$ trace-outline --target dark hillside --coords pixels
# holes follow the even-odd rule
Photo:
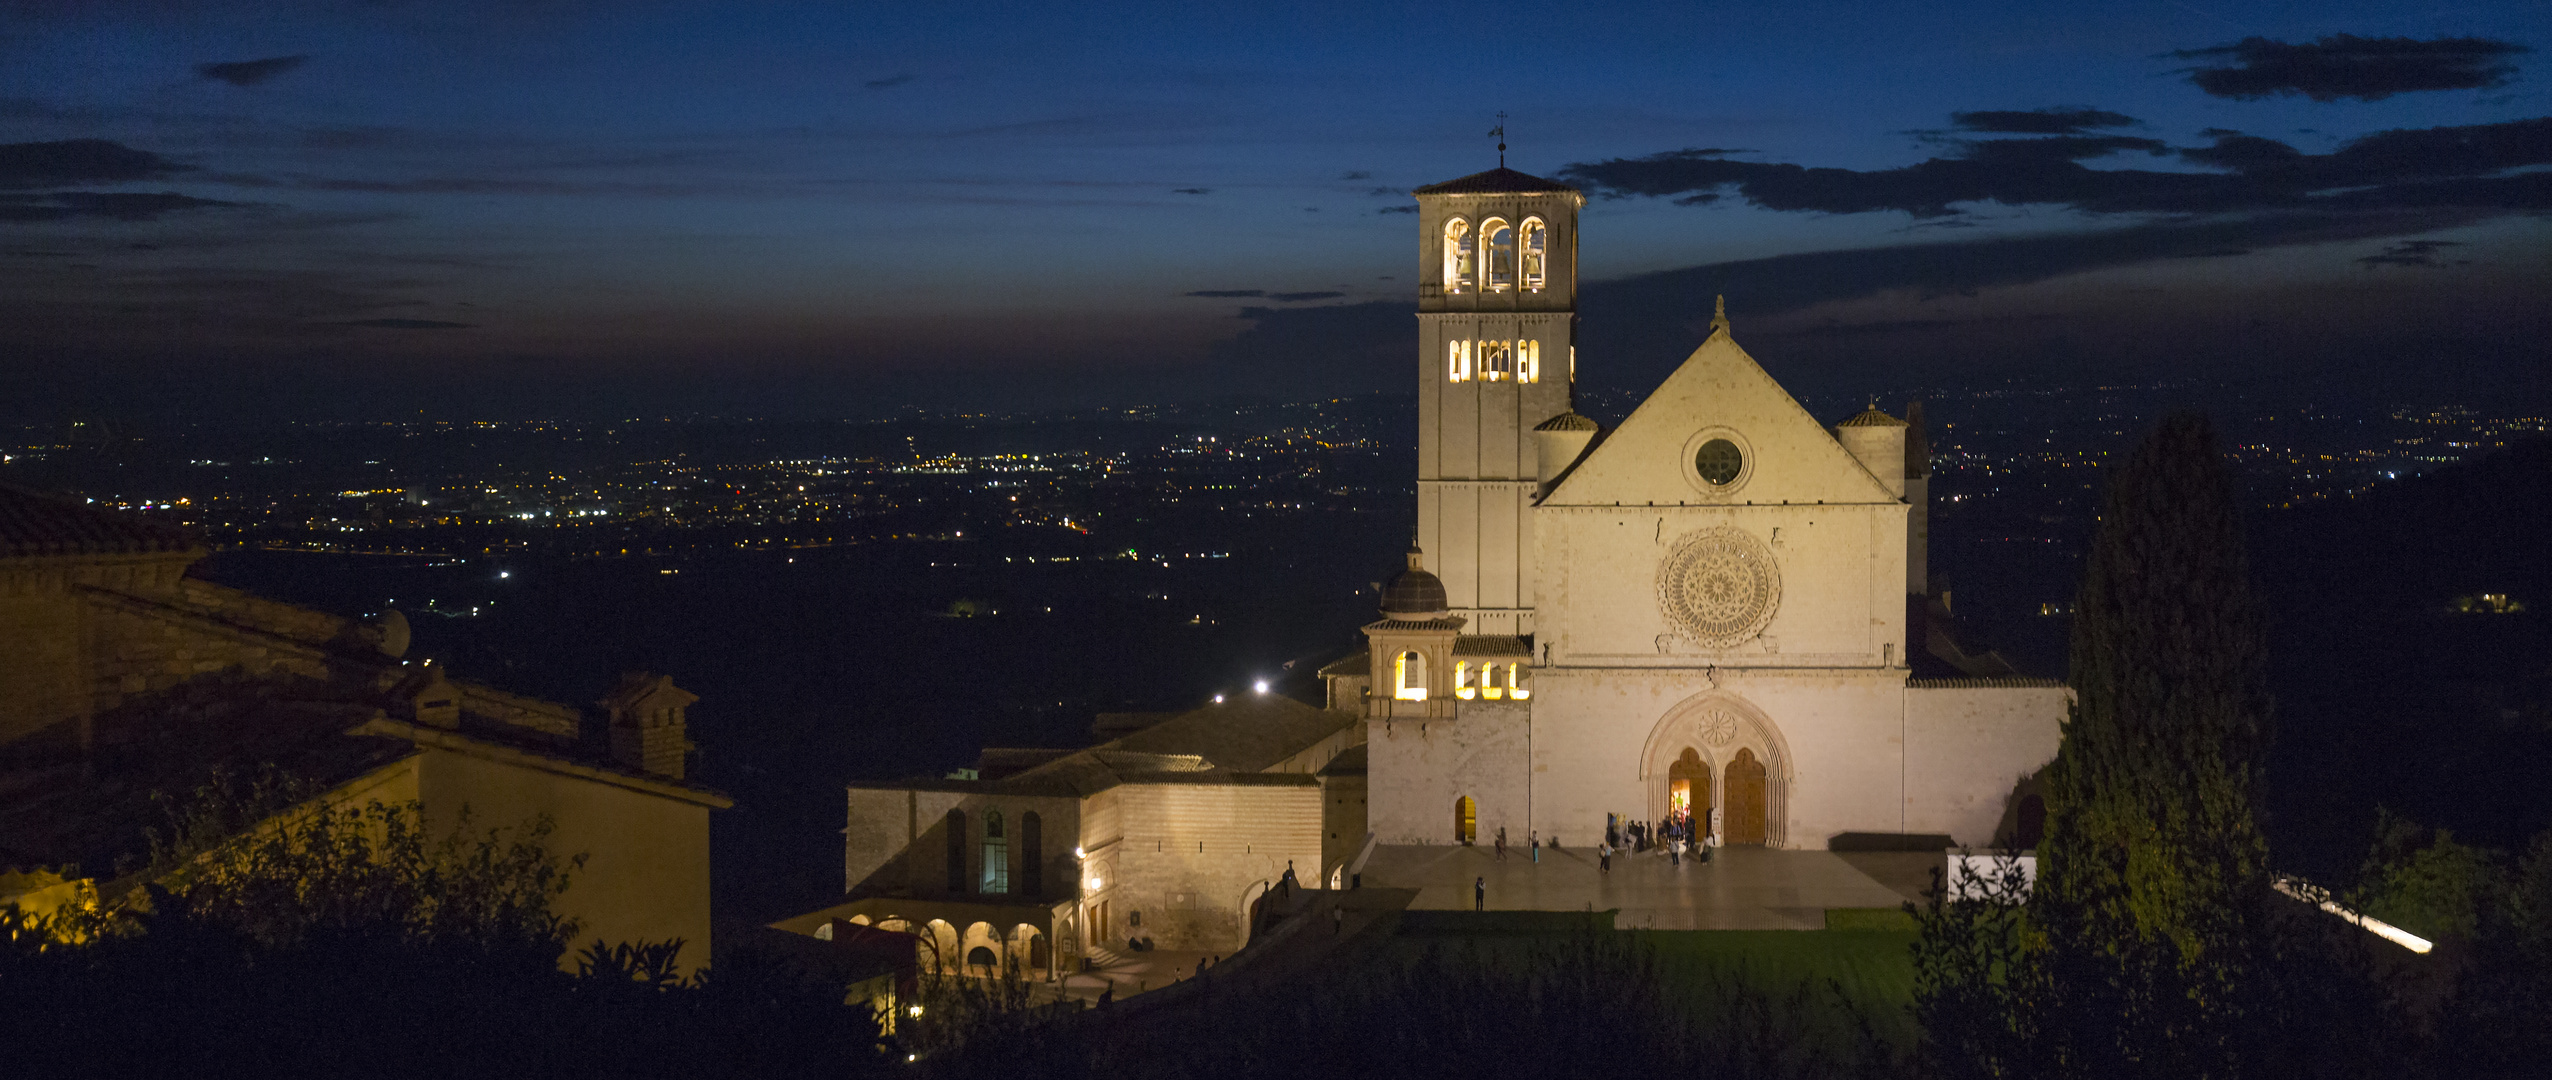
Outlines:
[[[2253,524],[2255,578],[2271,621],[2271,672],[2278,736],[2270,773],[2271,834],[2279,866],[2326,879],[2344,879],[2366,849],[2378,805],[2478,844],[2512,849],[2552,820],[2552,586],[2552,441],[2534,441],[2374,491],[2349,503],[2264,516]],[[2525,610],[2497,613],[2484,594],[2505,595]]]

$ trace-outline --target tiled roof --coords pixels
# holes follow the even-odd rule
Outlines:
[[[1367,631],[1377,630],[1396,631],[1433,631],[1458,630],[1468,621],[1461,617],[1448,616],[1441,618],[1416,620],[1389,618],[1370,624],[1363,628]]]
[[[1906,422],[1889,415],[1872,406],[1861,413],[1842,422],[1838,427],[1906,427]]]
[[[1549,180],[1501,167],[1452,180],[1415,189],[1413,195],[1438,195],[1575,192],[1574,188]]]
[[[197,545],[184,530],[132,516],[99,509],[12,485],[0,484],[0,558],[75,555],[106,555],[186,552]]]
[[[1359,650],[1321,667],[1316,674],[1320,677],[1345,677],[1370,674],[1371,656],[1367,650]]]
[[[1532,646],[1519,637],[1508,635],[1457,635],[1453,652],[1457,656],[1518,656],[1531,657]]]

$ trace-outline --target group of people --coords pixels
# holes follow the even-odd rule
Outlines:
[[[1688,849],[1700,861],[1709,862],[1711,850],[1719,844],[1715,828],[1697,828],[1689,813],[1678,811],[1662,823],[1654,824],[1642,821],[1626,821],[1609,814],[1604,841],[1599,850],[1599,872],[1609,873],[1612,855],[1619,851],[1634,853],[1656,848],[1667,853],[1675,866],[1679,868]]]

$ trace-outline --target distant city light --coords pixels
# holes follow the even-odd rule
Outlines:
[[[497,576],[501,579],[510,579],[510,571],[500,571]]]

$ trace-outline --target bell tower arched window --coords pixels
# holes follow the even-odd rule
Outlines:
[[[1491,218],[1483,222],[1480,228],[1480,238],[1486,249],[1486,271],[1483,282],[1485,291],[1504,292],[1514,288],[1516,275],[1517,241],[1515,232],[1503,219]]]
[[[1449,381],[1456,382],[1470,381],[1474,376],[1474,355],[1473,342],[1466,339],[1449,341],[1448,346],[1449,368]]]
[[[1469,223],[1464,219],[1456,217],[1446,222],[1443,240],[1443,288],[1448,295],[1463,292],[1474,271],[1474,242]]]
[[[1394,661],[1394,697],[1401,700],[1422,701],[1427,699],[1426,662],[1421,653],[1414,651],[1403,651]]]
[[[1523,289],[1538,292],[1544,288],[1547,280],[1549,231],[1545,222],[1536,216],[1525,219],[1521,227]]]

